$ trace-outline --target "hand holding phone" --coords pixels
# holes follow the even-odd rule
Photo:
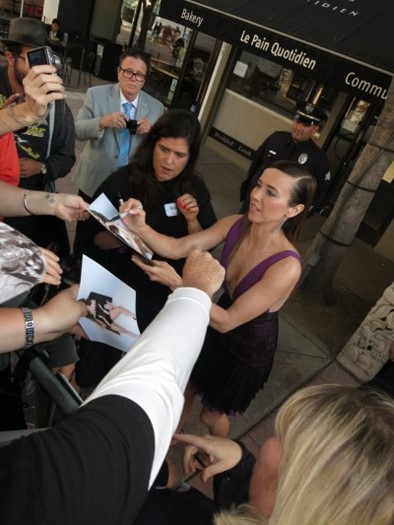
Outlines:
[[[139,260],[143,263],[149,266],[156,266],[156,265],[155,261],[152,260],[139,253],[138,252],[133,250],[133,252],[134,252],[132,257],[133,259],[135,258]]]
[[[30,67],[33,67],[39,65],[54,65],[58,71],[61,69],[61,61],[58,55],[54,54],[52,50],[49,46],[43,46],[31,50],[26,53],[27,57]]]

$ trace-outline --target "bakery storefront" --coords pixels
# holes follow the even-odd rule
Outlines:
[[[326,110],[328,119],[317,141],[329,156],[333,178],[329,201],[334,201],[372,130],[384,103],[394,70],[394,36],[391,26],[393,14],[392,0],[381,0],[374,5],[368,0],[338,0],[327,2],[316,0],[207,0],[203,1],[179,0],[161,0],[156,22],[162,25],[171,24],[178,37],[173,43],[175,66],[170,69],[177,72],[167,83],[163,102],[168,106],[188,107],[198,112],[209,145],[242,167],[247,167],[252,154],[265,137],[277,129],[290,129],[293,112],[297,102],[307,100],[318,104]],[[375,247],[393,220],[393,173],[388,170],[359,232],[361,237]]]

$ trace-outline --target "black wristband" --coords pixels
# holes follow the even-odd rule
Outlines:
[[[35,327],[31,309],[26,307],[22,307],[22,312],[24,317],[25,323],[25,337],[26,339],[24,348],[30,348],[34,343],[35,331]]]

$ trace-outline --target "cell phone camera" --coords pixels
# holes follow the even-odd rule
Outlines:
[[[49,46],[45,46],[37,48],[27,52],[27,56],[29,63],[30,67],[41,65],[51,65],[55,66],[57,70],[61,70],[61,61],[59,56],[55,54]]]

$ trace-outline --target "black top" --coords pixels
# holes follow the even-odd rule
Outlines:
[[[141,332],[149,324],[164,305],[170,291],[167,287],[149,280],[142,270],[130,261],[130,252],[126,246],[119,249],[101,250],[94,245],[94,238],[98,233],[105,230],[97,220],[91,218],[84,223],[80,222],[75,241],[75,251],[78,255],[82,253],[92,258],[111,272],[136,291],[136,313],[138,325]],[[146,211],[146,222],[154,229],[161,233],[178,238],[188,234],[186,219],[179,213],[173,217],[168,205],[176,202],[176,199],[184,193],[180,187],[177,178],[167,182],[158,182],[154,188],[156,199],[154,204],[148,205],[143,201],[147,199],[140,189],[133,187],[130,175],[130,166],[125,166],[112,174],[98,189],[93,197],[93,201],[103,192],[116,208],[119,208],[118,197],[119,193],[125,201],[131,197],[141,200]],[[209,192],[201,178],[193,175],[190,186],[191,192],[198,202],[199,208],[198,220],[204,229],[216,222],[216,217],[212,207]],[[185,260],[175,261],[167,260],[180,274]],[[153,259],[166,260],[154,254]]]
[[[77,255],[85,254],[97,262],[136,291],[136,319],[141,333],[163,307],[170,292],[169,287],[150,281],[143,271],[130,260],[131,252],[125,245],[118,249],[100,250],[94,243],[95,236],[100,232],[105,230],[97,220],[91,218],[87,221],[78,223],[74,249]],[[153,228],[161,233],[179,238],[188,234],[186,221],[181,213],[173,217],[167,204],[173,204],[185,191],[181,188],[177,179],[166,182],[154,182],[155,203],[148,205],[146,195],[141,189],[134,187],[129,166],[125,166],[112,174],[98,189],[93,198],[97,198],[103,192],[115,207],[119,208],[119,193],[125,201],[132,196],[143,202],[146,213],[146,222]],[[76,366],[76,380],[81,387],[94,387],[122,356],[122,352],[102,343],[81,340],[80,349],[80,359]],[[201,178],[193,176],[188,189],[197,200],[200,211],[197,219],[205,229],[217,221],[211,204],[209,192]],[[167,260],[180,274],[185,260]],[[166,260],[154,253],[153,259]]]
[[[138,516],[133,525],[152,525],[156,524],[165,525],[211,525],[215,513],[232,507],[248,501],[249,485],[255,462],[255,457],[240,441],[236,442],[242,447],[243,454],[239,463],[231,469],[214,476],[213,482],[214,494],[214,500],[212,500],[194,488],[186,492],[181,492],[170,489],[152,488]]]
[[[288,160],[297,162],[301,165],[315,177],[317,182],[317,188],[315,198],[313,202],[312,213],[319,212],[323,204],[330,182],[330,171],[328,158],[325,152],[311,139],[301,142],[294,142],[290,132],[279,131],[272,134],[259,146],[254,155],[248,171],[248,176],[244,184],[246,192],[250,191],[255,185],[263,170],[270,166],[275,160]],[[248,201],[242,209],[246,211],[250,199],[245,199]],[[242,198],[246,197],[246,193]]]
[[[0,524],[50,525],[106,525],[110,524],[131,525],[146,497],[154,452],[154,435],[151,423],[145,412],[131,400],[112,395],[99,398],[80,408],[76,413],[53,428],[21,438],[0,449]]]

